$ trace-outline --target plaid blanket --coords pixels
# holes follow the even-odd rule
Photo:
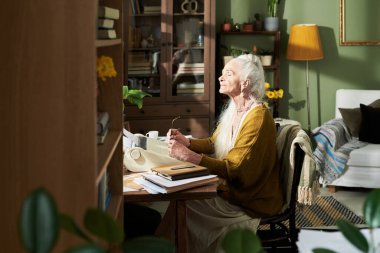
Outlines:
[[[321,126],[313,130],[313,136],[317,146],[313,153],[317,168],[322,179],[323,184],[328,184],[340,177],[345,171],[350,152],[355,149],[365,146],[367,143],[359,141],[357,138],[352,138],[342,119],[338,118],[339,119],[333,119],[325,123]]]

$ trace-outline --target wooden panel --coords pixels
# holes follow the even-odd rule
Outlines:
[[[59,210],[73,216],[77,221],[81,221],[86,207],[95,206],[96,201],[95,186],[96,149],[95,136],[95,76],[95,27],[96,1],[90,0],[77,1],[71,0],[56,2],[42,0],[37,3],[26,2],[22,0],[3,1],[0,13],[3,23],[2,29],[7,38],[2,40],[0,48],[2,58],[6,60],[7,64],[2,64],[0,82],[0,96],[2,117],[0,130],[3,133],[0,164],[1,192],[3,192],[0,224],[1,228],[2,252],[22,252],[19,240],[17,223],[22,201],[33,188],[44,186],[52,193],[57,202]],[[72,237],[61,233],[61,239],[54,252],[61,252],[73,242]]]
[[[138,109],[136,106],[128,107],[126,111],[127,111],[127,115],[129,119],[137,117],[141,118],[145,116],[154,117],[158,117],[163,116],[168,117],[172,116],[173,118],[177,116],[208,116],[209,114],[209,104],[175,104],[171,105],[165,104],[167,105],[144,105],[142,109]]]
[[[195,137],[200,138],[208,137],[209,135],[208,128],[209,130],[209,118],[181,118],[183,119],[178,119],[175,123],[174,127],[180,129],[183,134],[187,135],[191,135]],[[151,130],[158,130],[160,136],[165,136],[168,130],[171,126],[172,119],[162,119],[156,120],[149,119],[145,120],[136,120],[130,121],[130,125],[132,133],[139,133],[144,134]]]

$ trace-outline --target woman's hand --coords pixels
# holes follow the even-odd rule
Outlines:
[[[167,134],[167,138],[170,142],[170,140],[175,140],[181,143],[186,147],[189,147],[190,145],[190,140],[183,135],[178,129],[169,129],[168,133]]]
[[[194,152],[189,149],[182,143],[181,142],[174,139],[170,139],[168,144],[169,154],[172,157],[182,161],[190,162],[195,164],[199,164],[201,160],[201,155],[198,154]]]

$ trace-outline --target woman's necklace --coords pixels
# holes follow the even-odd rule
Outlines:
[[[239,114],[239,112],[244,112],[248,111],[255,102],[254,100],[251,100],[247,106],[239,108],[236,108],[236,110]]]

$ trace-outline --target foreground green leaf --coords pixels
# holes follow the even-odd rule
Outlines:
[[[162,239],[155,237],[139,237],[127,241],[124,246],[124,252],[133,253],[152,253],[150,252],[159,253],[174,253],[175,251],[175,247],[170,241]]]
[[[337,253],[337,252],[327,249],[323,248],[316,248],[311,251],[314,253]]]
[[[357,227],[346,221],[342,220],[338,220],[337,222],[337,226],[339,229],[343,234],[351,243],[353,245],[357,248],[363,252],[368,252],[369,246],[367,240]]]
[[[222,246],[223,250],[227,253],[257,253],[261,252],[261,244],[260,240],[256,234],[251,230],[247,229],[233,229],[229,231],[228,231],[224,238],[222,242]]]
[[[380,189],[377,189],[372,191],[368,194],[363,207],[363,215],[366,222],[370,227],[375,228],[380,227]]]
[[[53,198],[47,190],[43,188],[38,188],[30,193],[23,203],[20,218],[20,233],[22,244],[28,252],[37,253],[46,253],[51,251],[54,246],[59,234],[59,225],[57,208]]]
[[[85,214],[84,223],[85,227],[93,234],[111,243],[121,243],[124,239],[124,235],[122,227],[109,215],[105,212],[99,209],[88,209]]]
[[[106,250],[103,249],[96,245],[92,244],[89,244],[85,245],[79,246],[66,250],[65,253],[106,253]]]
[[[77,235],[83,239],[89,242],[93,242],[92,241],[80,228],[75,222],[73,218],[66,214],[61,213],[60,215],[59,213],[60,226],[67,231],[72,234]]]

